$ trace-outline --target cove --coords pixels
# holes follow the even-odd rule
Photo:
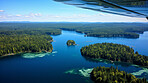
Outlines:
[[[106,38],[88,37],[84,37],[84,34],[78,33],[74,31],[65,31],[63,30],[61,35],[56,36],[52,36],[54,40],[54,42],[52,42],[53,48],[53,52],[51,53],[29,53],[13,56],[2,58],[0,60],[0,67],[1,65],[0,72],[0,77],[1,83],[59,83],[88,83],[92,82],[89,78],[89,74],[91,71],[93,67],[102,66],[111,67],[109,66],[114,66],[114,67],[118,66],[119,69],[131,73],[137,77],[142,78],[140,77],[145,77],[148,81],[148,69],[146,68],[139,67],[135,65],[126,63],[121,63],[119,62],[115,63],[111,63],[107,61],[102,59],[98,60],[95,60],[83,57],[80,52],[81,47],[91,44],[98,43],[106,42],[122,44],[127,45],[131,47],[140,54],[148,56],[148,48],[147,50],[148,42],[148,32],[144,32],[144,34],[140,34],[140,38],[136,39],[118,38]],[[73,46],[67,46],[66,44],[67,40],[73,40],[75,41],[77,45]],[[32,56],[28,58],[29,54],[30,55]]]

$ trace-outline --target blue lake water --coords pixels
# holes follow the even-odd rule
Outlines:
[[[91,44],[97,43],[108,42],[116,43],[130,46],[135,49],[134,50],[140,52],[138,53],[144,55],[148,56],[148,32],[144,32],[144,34],[140,34],[140,38],[136,39],[118,38],[106,38],[88,37],[84,37],[84,34],[73,32],[75,31],[62,31],[62,34],[57,36],[52,36],[54,40],[54,42],[52,42],[53,48],[53,53],[33,53],[19,54],[19,55],[2,58],[0,60],[0,83],[88,83],[92,82],[89,78],[89,73],[93,67],[102,66],[111,67],[109,66],[114,66],[114,67],[118,66],[119,69],[122,70],[126,71],[135,75],[140,78],[145,77],[148,81],[148,69],[146,68],[139,67],[131,64],[123,63],[110,63],[106,61],[102,60],[93,60],[83,57],[80,52],[81,47]],[[79,45],[73,46],[67,46],[66,44],[67,40],[73,40]]]

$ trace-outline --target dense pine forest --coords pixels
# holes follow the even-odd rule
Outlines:
[[[139,38],[139,33],[143,33],[144,31],[148,31],[148,24],[146,23],[76,23],[78,22],[74,23],[70,22],[70,23],[65,22],[65,23],[60,22],[62,23],[55,22],[47,23],[49,22],[41,23],[31,23],[27,22],[29,23],[0,23],[0,31],[6,30],[7,31],[8,29],[13,31],[18,30],[24,30],[22,31],[26,30],[25,32],[29,31],[27,30],[30,29],[28,30],[33,30],[33,32],[37,32],[41,31],[43,33],[55,35],[61,34],[61,28],[62,30],[66,30],[75,31],[80,33],[84,33],[88,36],[101,37],[116,37],[133,38]]]
[[[53,48],[51,43],[52,41],[52,37],[49,35],[57,35],[61,34],[61,30],[57,29],[54,29],[46,27],[41,25],[40,27],[39,25],[35,23],[29,24],[31,23],[0,23],[0,56],[7,55],[13,55],[17,53],[24,52],[37,52],[46,51],[51,52]]]
[[[148,30],[148,24],[144,23],[65,23],[58,23],[54,22],[48,23],[49,22],[41,23],[36,23],[30,22],[24,23],[20,22],[16,23],[15,22],[13,23],[1,22],[0,25],[0,56],[13,53],[24,52],[28,51],[29,52],[39,52],[43,50],[49,51],[50,50],[51,52],[52,47],[49,49],[47,49],[48,47],[44,45],[49,44],[49,46],[51,46],[49,42],[50,40],[51,42],[51,37],[48,35],[59,35],[61,34],[61,30],[68,30],[75,31],[80,33],[84,33],[88,36],[103,37],[117,37],[134,38],[138,38],[139,36],[138,32],[139,33],[143,33],[143,32]]]
[[[53,48],[51,43],[52,39],[53,38],[48,35],[31,35],[23,34],[19,35],[17,34],[15,35],[0,35],[0,56],[5,55],[11,55],[21,52],[37,52],[46,51],[51,52]]]
[[[61,34],[61,30],[60,29],[56,29],[58,28],[54,26],[57,26],[55,25],[51,23],[52,24],[48,23],[50,24],[46,23],[0,23],[0,34],[8,35],[17,34],[21,34],[36,35],[40,34],[43,35],[57,35]]]
[[[143,33],[144,31],[148,31],[148,24],[146,23],[70,23],[66,24],[66,23],[62,25],[59,27],[63,27],[60,29],[66,30],[70,30],[75,31],[80,33],[84,33],[88,36],[99,37],[116,37],[131,38],[139,38],[139,33]]]
[[[95,44],[87,46],[81,48],[81,54],[84,56],[97,59],[97,58],[101,58],[113,61],[120,61],[127,62],[142,66],[148,67],[148,56],[141,55],[137,52],[134,53],[134,50],[128,46],[119,44],[107,43],[99,43]]]
[[[117,69],[119,68],[109,67],[111,68],[107,67],[97,67],[92,70],[94,71],[92,71],[90,76],[92,80],[96,83],[148,83],[145,78],[141,79],[137,78],[133,75],[124,71],[121,71]]]

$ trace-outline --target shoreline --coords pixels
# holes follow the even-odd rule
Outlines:
[[[91,59],[95,61],[102,62],[102,60],[108,61],[112,64],[117,63],[125,63],[130,64],[136,67],[140,67],[147,68],[148,70],[148,66],[143,66],[132,63],[128,62],[118,61],[114,61],[106,59],[100,58],[94,58],[86,57],[82,55],[84,58]],[[102,59],[101,61],[99,60]]]
[[[103,35],[103,36],[93,36],[97,34],[92,34],[92,35],[85,33],[82,31],[78,31],[73,29],[71,30],[72,29],[60,28],[62,30],[69,31],[73,31],[79,33],[84,34],[84,37],[92,37],[105,38],[122,38],[135,39],[140,38],[140,34],[142,34],[148,30],[141,32],[131,32],[131,35],[133,33],[137,35],[137,36],[132,35],[129,37],[130,36],[126,36],[125,32],[124,34],[121,35],[123,36],[108,36],[111,34],[109,34],[106,36],[105,37],[104,34],[100,34],[98,35]],[[133,36],[134,36],[134,37],[133,38]]]
[[[17,54],[26,53],[38,53],[45,52],[49,52],[51,51],[43,50],[39,52],[34,52],[28,51],[15,53],[11,53],[0,56],[0,58],[6,57],[9,56],[13,56]],[[53,40],[49,40],[50,44],[51,43],[55,40],[51,39]],[[52,50],[51,53],[53,51],[53,47],[52,46]]]
[[[2,58],[10,56],[14,56],[18,54],[25,53],[39,53],[43,52],[44,53],[51,52],[52,54],[53,48],[52,51],[48,51],[44,50],[39,52],[35,52],[27,51],[23,52],[13,53],[7,54],[0,56],[0,58]]]

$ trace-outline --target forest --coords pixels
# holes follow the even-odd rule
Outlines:
[[[91,79],[96,83],[148,83],[145,78],[141,79],[137,78],[133,75],[124,71],[122,71],[118,70],[118,66],[117,68],[115,68],[111,66],[112,67],[97,67],[93,69],[90,75]]]
[[[1,23],[0,26],[0,56],[15,55],[13,54],[24,52],[43,52],[41,51],[51,52],[53,48],[51,43],[53,39],[52,38],[50,35],[57,35],[61,34],[61,30],[57,29],[54,29],[46,27],[46,25],[42,26],[44,25],[39,26],[35,23],[36,24],[32,23],[33,24],[27,23]]]
[[[148,31],[148,24],[144,23],[76,23],[78,22],[74,23],[70,22],[71,23],[65,22],[59,22],[61,23],[55,22],[25,22],[27,23],[19,22],[0,22],[0,56],[14,53],[25,52],[39,52],[43,50],[50,51],[51,51],[52,48],[51,46],[53,46],[48,42],[51,41],[51,37],[48,35],[58,35],[62,34],[61,31],[62,30],[66,30],[75,31],[80,33],[84,33],[88,36],[103,37],[118,37],[133,38],[137,38],[139,37],[139,33],[143,33],[144,31]],[[49,46],[51,47],[51,48],[46,47]],[[45,45],[48,44],[50,45]],[[140,62],[139,64],[141,64]]]
[[[17,35],[0,35],[0,56],[5,55],[11,55],[22,52],[37,52],[46,51],[51,52],[53,48],[51,43],[52,41],[52,37],[51,37],[48,35],[30,35],[24,34],[20,35],[16,34]]]
[[[61,34],[61,30],[56,28],[55,26],[54,28],[55,24],[45,23],[0,23],[0,34],[10,35],[15,34],[21,34],[36,35],[40,34],[43,35],[60,35]]]
[[[139,33],[143,33],[144,31],[148,31],[148,24],[146,23],[103,23],[95,22],[97,23],[77,22],[52,22],[34,23],[31,22],[27,23],[0,23],[0,32],[2,29],[2,33],[5,29],[6,32],[9,28],[9,31],[22,30],[26,32],[29,30],[32,30],[34,32],[40,32],[53,35],[57,35],[61,34],[61,30],[66,30],[75,31],[80,33],[84,33],[88,36],[99,37],[115,37],[132,38],[139,38]]]
[[[139,38],[139,34],[143,33],[144,31],[148,31],[148,24],[146,23],[66,23],[68,24],[64,23],[66,24],[62,23],[64,24],[60,26],[63,27],[60,29],[65,30],[75,31],[80,33],[84,33],[88,36],[99,37],[115,37],[130,38]]]
[[[147,67],[148,67],[148,56],[140,55],[136,50],[135,54],[133,48],[131,48],[128,46],[119,44],[109,43],[96,43],[98,44],[94,44],[87,46],[85,46],[81,48],[81,52],[82,56],[85,56],[86,57],[98,59],[99,58],[106,59],[112,61],[118,61],[127,62],[142,66]]]

